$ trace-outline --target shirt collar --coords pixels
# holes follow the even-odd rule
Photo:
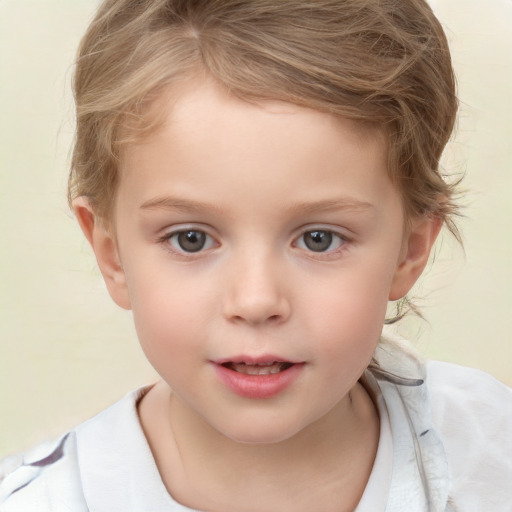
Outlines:
[[[150,449],[139,422],[137,411],[137,403],[151,387],[145,387],[131,393],[111,407],[79,426],[76,430],[78,462],[85,498],[90,512],[121,510],[125,512],[138,512],[142,510],[161,511],[191,511],[174,501],[167,491],[162,481]]]
[[[445,512],[447,505],[450,482],[448,463],[443,444],[432,423],[429,394],[427,387],[425,366],[411,353],[400,349],[392,350],[392,344],[384,342],[378,347],[374,357],[378,367],[386,369],[385,374],[368,370],[365,374],[366,383],[375,394],[383,397],[388,411],[393,443],[393,468],[386,512],[403,512],[412,510],[430,512]]]

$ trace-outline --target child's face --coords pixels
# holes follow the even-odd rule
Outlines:
[[[370,361],[380,335],[388,299],[399,298],[418,275],[409,271],[401,199],[386,174],[386,149],[382,138],[364,131],[351,121],[335,119],[327,114],[282,103],[251,105],[230,97],[209,85],[201,85],[180,96],[168,109],[166,126],[124,151],[114,219],[120,266],[116,269],[115,254],[102,266],[111,292],[119,304],[132,309],[140,342],[151,363],[175,392],[179,401],[224,435],[241,442],[275,442],[287,439],[339,408],[349,407],[349,392]]]

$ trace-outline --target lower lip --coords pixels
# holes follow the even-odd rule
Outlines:
[[[259,399],[270,398],[277,395],[285,390],[299,375],[305,363],[293,364],[290,368],[275,374],[261,375],[249,375],[237,372],[219,364],[215,364],[215,369],[221,381],[232,391],[236,394],[246,398]]]

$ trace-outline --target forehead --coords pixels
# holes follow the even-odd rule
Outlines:
[[[120,138],[130,142],[126,145],[121,144],[121,155],[125,154],[132,147],[145,144],[164,131],[173,131],[173,125],[180,134],[185,132],[195,135],[196,143],[201,145],[200,127],[208,123],[212,127],[221,127],[243,125],[247,116],[269,118],[271,113],[276,125],[287,118],[292,121],[299,116],[303,118],[308,117],[312,120],[311,127],[321,128],[332,133],[339,131],[341,125],[345,126],[350,125],[350,142],[356,146],[371,144],[377,144],[387,152],[387,138],[383,127],[375,123],[342,117],[309,107],[278,100],[268,100],[239,98],[236,93],[228,92],[225,87],[208,77],[194,77],[182,82],[177,86],[168,87],[153,95],[146,105],[141,116],[135,116],[136,122],[132,124],[126,121]],[[348,131],[344,132],[345,139]],[[236,109],[230,108],[236,105]]]
[[[387,149],[387,136],[383,126],[370,120],[352,120],[345,115],[342,117],[324,110],[315,109],[312,100],[303,97],[300,105],[282,100],[280,91],[261,90],[262,97],[248,97],[245,93],[234,90],[228,91],[226,87],[204,73],[196,72],[184,77],[176,84],[162,88],[151,94],[147,100],[138,104],[143,106],[141,115],[126,115],[121,128],[121,139],[130,142],[142,143],[150,136],[169,123],[186,125],[193,127],[198,118],[205,116],[212,110],[211,106],[220,104],[225,106],[237,104],[242,117],[252,110],[254,114],[256,106],[263,113],[287,114],[306,113],[313,118],[329,120],[329,124],[333,127],[340,122],[351,125],[351,131],[354,135],[354,143],[370,143],[376,140]],[[216,112],[216,123],[221,124],[225,119]],[[130,122],[131,117],[135,122]]]
[[[247,197],[246,204],[264,204],[269,210],[272,204],[276,207],[275,196],[281,194],[281,199],[292,198],[297,203],[334,200],[335,195],[349,197],[362,203],[379,202],[381,190],[391,188],[387,172],[387,153],[386,144],[381,132],[356,122],[312,109],[278,101],[249,102],[236,98],[214,84],[205,82],[179,93],[169,90],[155,101],[148,112],[158,120],[157,127],[135,143],[126,145],[121,155],[120,193],[130,197],[131,203],[140,205],[153,201],[166,194],[173,196],[202,195],[201,201],[211,194],[221,203],[228,203],[231,198]]]

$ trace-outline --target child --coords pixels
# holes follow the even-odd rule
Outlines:
[[[266,511],[509,511],[512,506],[512,403],[510,390],[483,373],[444,363],[422,363],[403,343],[381,337],[388,301],[402,301],[422,271],[442,223],[455,234],[453,188],[439,176],[439,158],[453,128],[457,104],[448,47],[439,23],[423,0],[279,0],[106,0],[80,45],[74,84],[77,107],[77,133],[70,180],[70,202],[93,250],[112,298],[121,307],[132,310],[141,346],[163,380],[138,390],[53,443],[37,448],[13,463],[0,488],[0,511]]]

